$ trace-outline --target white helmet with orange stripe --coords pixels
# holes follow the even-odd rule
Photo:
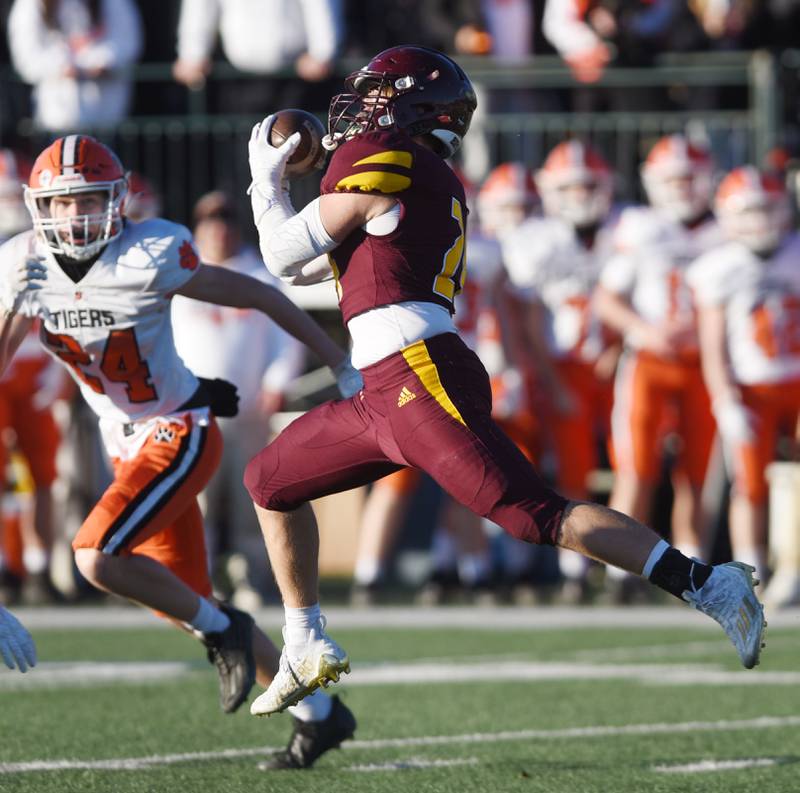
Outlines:
[[[777,177],[760,172],[754,166],[744,166],[731,171],[721,182],[715,196],[715,210],[721,226],[729,237],[739,241],[757,254],[768,254],[776,249],[790,229],[791,214],[788,194],[782,181]]]
[[[709,209],[712,198],[712,161],[708,150],[690,142],[684,135],[674,134],[661,138],[653,147],[641,168],[642,179],[650,204],[680,222],[688,223],[704,215]]]
[[[39,155],[34,164],[29,184],[25,189],[25,202],[33,220],[33,227],[41,241],[53,252],[83,262],[98,254],[105,245],[121,235],[123,227],[121,206],[127,190],[127,178],[118,158],[108,147],[91,137],[80,135],[70,135],[56,140]],[[54,202],[71,204],[76,207],[59,212],[54,211]],[[83,212],[81,204],[91,208]]]
[[[518,226],[525,218],[531,214],[539,202],[539,198],[532,171],[521,162],[507,162],[499,165],[490,172],[480,189],[477,200],[477,207],[482,230],[491,236],[499,236]]]
[[[30,219],[23,200],[23,183],[27,180],[31,164],[10,149],[0,149],[0,240],[10,237],[24,230],[30,226]]]
[[[583,228],[600,223],[610,211],[613,193],[613,181],[611,169],[607,163],[593,148],[579,140],[570,140],[558,144],[549,154],[542,167],[536,174],[536,184],[541,195],[545,214],[561,218],[577,228]]]

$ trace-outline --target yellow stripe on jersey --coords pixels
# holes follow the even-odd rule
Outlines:
[[[332,270],[334,278],[336,291],[338,299],[341,300],[343,294],[340,279],[340,271],[331,253],[327,253],[328,262]]]
[[[407,176],[384,171],[367,171],[362,173],[354,174],[341,179],[335,186],[336,191],[356,189],[367,192],[375,191],[387,194],[400,192],[408,188],[412,180]]]
[[[360,160],[354,163],[353,167],[361,165],[374,164],[385,164],[394,165],[410,169],[412,166],[413,156],[410,152],[404,151],[388,150],[371,155]]]
[[[425,341],[421,340],[403,349],[402,353],[409,366],[417,376],[426,390],[449,415],[466,426],[465,422],[456,406],[452,401],[442,385],[437,368],[430,356]]]

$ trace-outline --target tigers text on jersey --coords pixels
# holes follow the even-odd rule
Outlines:
[[[614,234],[615,253],[606,263],[600,277],[601,285],[613,293],[627,296],[637,314],[650,324],[657,325],[669,321],[694,320],[694,307],[691,291],[686,281],[687,267],[699,256],[722,243],[724,239],[716,221],[711,216],[691,229],[650,207],[631,207],[624,210]],[[634,335],[629,335],[625,343],[637,349],[640,343]]]
[[[371,234],[362,228],[356,229],[330,254],[345,325],[355,316],[377,307],[408,302],[435,303],[454,313],[453,302],[465,279],[464,258],[467,211],[463,185],[441,158],[397,130],[362,133],[343,144],[335,151],[321,185],[321,193],[352,192],[378,193],[396,198],[401,206],[400,220],[394,230],[384,235]]]
[[[34,254],[43,257],[48,272],[41,289],[28,291],[18,313],[42,319],[40,340],[49,353],[69,369],[90,406],[102,420],[126,423],[169,414],[186,402],[199,385],[194,375],[187,369],[175,350],[170,319],[171,296],[194,276],[199,263],[190,232],[182,226],[159,218],[137,224],[127,222],[121,236],[108,244],[83,278],[74,283],[63,271],[51,253],[29,231],[17,236],[0,248],[0,277],[5,277],[21,258]]]
[[[611,255],[613,230],[618,216],[613,211],[598,229],[593,246],[590,250],[582,244],[572,225],[555,217],[531,218],[503,239],[503,253],[510,280],[518,296],[527,301],[540,301],[546,309],[546,332],[549,349],[555,358],[574,358],[586,361],[594,361],[603,349],[602,325],[591,309],[590,301],[604,262]]]
[[[729,242],[700,257],[689,269],[688,281],[700,306],[719,306],[724,308],[728,352],[734,377],[738,383],[749,384],[784,382],[800,378],[800,244],[800,234],[794,233],[787,237],[777,251],[765,260],[738,242]]]

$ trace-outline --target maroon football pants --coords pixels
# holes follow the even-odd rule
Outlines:
[[[459,502],[502,526],[511,535],[527,542],[553,544],[567,501],[545,485],[530,463],[491,418],[491,395],[488,376],[478,357],[455,334],[447,333],[419,342],[362,370],[364,390],[349,400],[326,403],[296,419],[247,465],[244,482],[255,503],[267,509],[289,512],[309,500],[369,483],[407,465],[422,469]]]

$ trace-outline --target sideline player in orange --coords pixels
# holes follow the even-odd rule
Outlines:
[[[767,509],[768,491],[765,468],[775,457],[777,439],[781,433],[794,439],[800,412],[800,236],[790,231],[789,200],[783,182],[752,167],[734,169],[718,186],[714,207],[728,241],[702,256],[690,267],[689,280],[699,305],[699,322],[704,372],[733,485],[729,521],[733,555],[755,567],[757,577],[766,582]]]
[[[40,341],[53,358],[67,368],[99,420],[106,449],[114,464],[114,479],[74,537],[75,562],[83,576],[96,587],[146,606],[199,636],[219,674],[221,706],[230,713],[245,701],[256,677],[268,682],[277,671],[278,651],[246,613],[212,600],[198,496],[220,460],[221,438],[214,415],[234,415],[238,398],[233,385],[221,380],[199,381],[176,354],[170,320],[170,302],[174,295],[262,311],[311,348],[338,374],[340,387],[354,391],[360,379],[339,347],[304,313],[275,288],[241,274],[200,263],[189,230],[159,217],[136,224],[125,220],[121,210],[128,182],[116,154],[90,136],[68,135],[53,142],[37,157],[25,195],[34,230],[17,235],[0,248],[0,302],[4,311],[0,327],[0,374],[7,366],[21,340],[38,317],[41,321]],[[280,767],[309,765],[322,752],[351,736],[356,721],[339,699],[324,697],[296,714],[306,727],[295,735]]]
[[[53,400],[59,393],[63,375],[38,344],[38,328],[34,327],[22,342],[12,365],[0,378],[0,431],[4,437],[0,441],[0,494],[4,489],[9,455],[8,436],[13,435],[14,448],[20,452],[27,466],[33,484],[32,503],[21,512],[18,521],[8,521],[0,532],[0,600],[10,604],[20,598],[27,604],[54,602],[61,598],[50,579],[50,562],[54,539],[52,486],[56,478],[56,456],[60,441],[60,435],[51,408]],[[8,149],[0,149],[0,243],[30,227],[31,220],[23,199],[23,182],[30,172],[31,163]],[[16,571],[8,557],[12,544],[11,532],[20,550],[20,567]]]
[[[544,217],[532,217],[504,240],[503,253],[520,315],[515,328],[518,338],[517,347],[525,350],[539,390],[538,399],[546,420],[542,422],[557,463],[556,483],[560,492],[573,499],[587,499],[589,495],[588,475],[598,466],[598,448],[607,434],[611,404],[610,371],[600,374],[609,359],[615,361],[615,353],[592,306],[592,296],[605,260],[611,255],[613,231],[620,213],[612,204],[613,184],[612,170],[598,152],[580,140],[566,140],[552,149],[535,179],[542,198]],[[561,598],[574,602],[585,602],[590,594],[587,579],[588,560],[563,548],[558,555],[564,582]]]
[[[458,149],[477,104],[471,82],[458,64],[437,51],[412,46],[387,49],[346,79],[346,92],[331,100],[327,145],[335,150],[317,198],[295,215],[284,178],[285,164],[301,140],[298,132],[276,149],[269,144],[272,117],[254,126],[249,145],[252,204],[264,259],[273,273],[297,285],[335,278],[344,320],[353,339],[353,361],[365,379],[363,389],[349,400],[325,403],[294,421],[248,465],[244,480],[254,500],[275,576],[284,601],[286,624],[279,671],[269,688],[251,704],[251,712],[259,716],[281,711],[350,669],[347,653],[327,634],[318,595],[318,531],[309,499],[363,485],[408,464],[425,470],[455,499],[525,542],[563,546],[641,575],[717,620],[733,643],[744,666],[755,666],[761,651],[764,609],[754,595],[750,567],[737,563],[712,567],[687,558],[642,524],[600,505],[568,500],[546,487],[528,460],[491,419],[491,396],[487,373],[477,357],[459,338],[452,320],[453,301],[466,276],[464,254],[467,213],[463,186],[443,161]],[[399,400],[405,389],[414,399]]]
[[[615,477],[610,506],[643,521],[649,521],[662,466],[664,436],[670,429],[682,444],[672,477],[675,496],[672,517],[672,541],[686,556],[707,559],[708,550],[702,532],[705,522],[701,507],[701,494],[716,429],[702,374],[694,303],[686,278],[687,268],[696,258],[722,241],[722,234],[710,208],[712,193],[712,163],[709,153],[680,135],[670,135],[657,141],[640,170],[650,205],[625,209],[614,236],[617,252],[604,266],[596,299],[597,310],[605,323],[623,336],[626,348],[617,368],[612,419],[612,440]],[[617,585],[612,587],[620,599],[633,594],[630,590],[635,579],[612,570],[608,574]]]

